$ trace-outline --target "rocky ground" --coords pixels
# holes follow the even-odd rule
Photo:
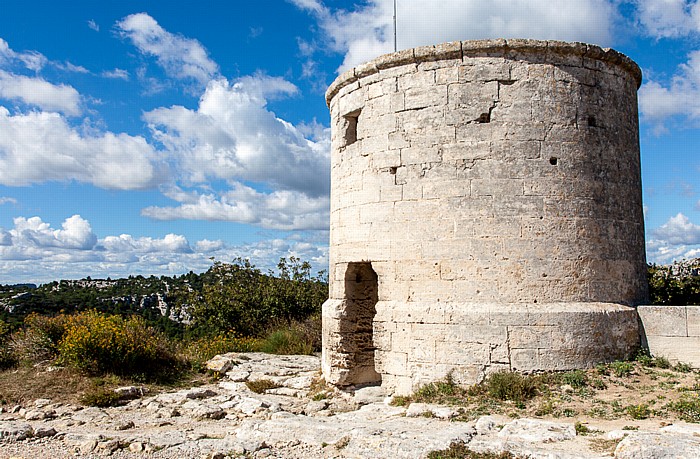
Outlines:
[[[700,425],[679,422],[671,424],[652,420],[635,421],[633,427],[625,420],[591,420],[585,425],[553,419],[511,418],[504,416],[484,416],[470,422],[455,421],[456,409],[448,407],[417,403],[404,407],[391,406],[379,388],[371,387],[326,397],[318,387],[319,359],[312,356],[274,356],[263,354],[227,354],[210,363],[223,376],[216,383],[157,395],[142,394],[139,387],[123,388],[123,397],[135,397],[122,406],[109,408],[84,407],[38,399],[25,406],[5,407],[0,410],[0,458],[125,458],[224,458],[229,457],[282,458],[425,458],[430,451],[445,449],[454,441],[463,441],[473,452],[510,452],[518,457],[541,458],[588,458],[615,457],[621,459],[700,458]],[[259,394],[252,391],[246,381],[257,391],[272,386]]]

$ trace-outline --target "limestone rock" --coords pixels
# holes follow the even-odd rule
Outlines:
[[[504,426],[502,430],[498,433],[498,437],[511,441],[537,442],[541,443],[558,442],[572,439],[576,437],[575,425],[567,423],[557,423],[546,421],[531,419],[517,419]]]
[[[634,432],[622,440],[618,445],[615,451],[615,459],[695,459],[700,458],[700,438],[691,435],[668,432],[661,433],[643,432]]]
[[[228,372],[233,366],[233,360],[229,357],[222,355],[218,355],[206,362],[206,366],[207,370],[218,373],[222,374]]]
[[[34,432],[32,426],[27,424],[10,421],[0,423],[0,442],[13,441],[20,441],[32,437]]]
[[[419,417],[417,416],[435,417],[441,419],[451,419],[457,415],[457,410],[453,408],[445,406],[423,403],[411,403],[406,412],[406,417]]]

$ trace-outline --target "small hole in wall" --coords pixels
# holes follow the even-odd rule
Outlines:
[[[558,158],[554,157],[552,157],[549,159],[549,163],[552,165],[557,165],[558,163]]]
[[[587,122],[588,122],[588,126],[593,127],[597,127],[597,125],[596,118],[593,116],[589,116]]]
[[[490,112],[488,113],[482,113],[476,120],[477,123],[490,123],[491,119],[490,116]]]
[[[397,169],[399,168],[396,167],[390,167],[389,172],[391,173],[389,174],[395,175],[397,173]]]
[[[346,146],[350,145],[356,142],[358,138],[357,135],[357,130],[360,113],[360,109],[342,116],[346,122],[344,126],[345,130],[343,138]]]

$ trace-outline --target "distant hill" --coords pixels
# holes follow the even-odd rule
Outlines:
[[[94,309],[109,313],[141,315],[152,324],[171,334],[178,334],[195,319],[201,323],[207,322],[214,309],[226,310],[230,302],[256,311],[256,316],[261,322],[307,315],[313,310],[318,309],[327,296],[327,281],[323,272],[315,277],[310,276],[310,264],[293,258],[280,260],[278,273],[263,273],[244,260],[236,260],[230,264],[217,262],[206,272],[199,274],[192,272],[179,276],[131,276],[119,279],[101,279],[61,280],[38,286],[30,284],[10,285],[0,285],[0,320],[17,325],[30,313],[52,315]],[[216,328],[235,329],[235,324],[220,323]]]

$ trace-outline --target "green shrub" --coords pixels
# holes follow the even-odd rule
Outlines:
[[[630,405],[626,407],[626,411],[629,416],[636,420],[640,420],[648,418],[652,414],[647,404],[640,404],[638,405]]]
[[[486,381],[486,385],[488,393],[491,397],[502,400],[509,400],[517,402],[523,402],[532,398],[537,394],[537,386],[533,377],[527,377],[515,372],[504,371],[496,373],[490,375]]]
[[[93,311],[70,316],[65,332],[58,346],[59,362],[89,374],[98,374],[111,373],[121,375],[155,374],[175,364],[175,359],[164,337],[146,325],[143,319],[133,316],[125,319],[119,316],[109,316]]]
[[[584,387],[588,384],[588,379],[585,371],[581,370],[574,370],[562,374],[562,382],[569,385],[575,389],[579,389]]]
[[[268,379],[258,379],[260,380],[246,381],[246,386],[253,392],[260,394],[264,393],[268,390],[273,389],[280,387],[280,385]]]
[[[444,450],[433,451],[428,454],[428,459],[515,459],[516,457],[509,452],[495,453],[488,452],[480,453],[469,449],[468,445],[462,441],[455,441],[450,444],[450,447]]]
[[[682,399],[667,405],[668,408],[676,412],[681,419],[687,422],[700,423],[700,397],[697,396],[693,397],[683,397]]]
[[[238,337],[233,331],[229,334],[220,334],[209,337],[203,337],[185,342],[181,347],[181,351],[189,362],[196,367],[203,367],[204,363],[217,355],[224,354],[231,352],[255,352],[259,347],[259,340],[249,337]]]
[[[647,273],[651,303],[657,305],[675,305],[680,306],[700,304],[700,257],[699,259],[679,261],[667,266],[649,265]]]
[[[612,370],[614,375],[621,378],[622,377],[628,376],[632,373],[634,369],[634,365],[630,362],[624,361],[616,361],[609,364],[610,369]]]
[[[258,350],[265,353],[285,355],[309,355],[316,351],[320,350],[320,337],[321,331],[320,316],[314,316],[304,321],[293,321],[290,323],[279,323],[272,328],[271,331],[258,342]]]
[[[686,363],[682,362],[679,362],[672,368],[676,371],[682,373],[688,373],[692,371],[692,366]]]
[[[87,406],[102,407],[109,407],[118,406],[121,400],[120,396],[112,390],[101,387],[95,387],[84,394],[80,398],[81,403]]]

